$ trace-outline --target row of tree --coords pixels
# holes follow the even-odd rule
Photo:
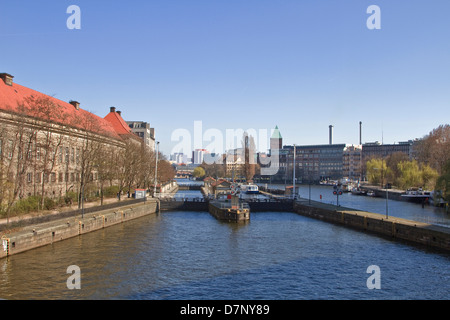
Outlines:
[[[426,189],[434,189],[438,176],[438,174],[436,170],[425,164],[421,164],[415,160],[410,161],[405,159],[399,160],[407,156],[403,153],[399,153],[387,157],[386,159],[371,159],[366,164],[367,177],[370,183],[383,186],[387,184],[395,185],[397,187],[401,189],[407,189],[413,187],[422,187]]]
[[[438,177],[436,181],[435,190],[439,192],[446,202],[450,203],[450,124],[444,124],[434,129],[427,135],[418,141],[416,151],[416,156],[419,162],[426,164],[437,171]]]
[[[94,160],[95,167],[98,173],[98,182],[101,194],[103,194],[103,189],[105,185],[118,185],[118,195],[120,199],[122,193],[130,193],[135,189],[144,189],[149,190],[154,187],[155,179],[156,157],[156,153],[148,148],[144,148],[142,143],[136,143],[135,138],[131,137],[125,140],[125,147],[118,150],[114,150],[110,148],[103,151],[97,152],[98,158]],[[158,157],[157,174],[157,184],[163,184],[172,180],[175,176],[175,170],[163,155],[159,153]]]
[[[369,182],[376,185],[391,184],[401,189],[407,189],[413,187],[422,187],[425,189],[438,191],[446,201],[450,201],[450,125],[446,124],[432,130],[429,134],[414,142],[414,160],[410,160],[406,154],[402,153],[393,154],[383,159],[371,159],[366,164],[366,171]]]

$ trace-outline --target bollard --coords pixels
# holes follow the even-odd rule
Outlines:
[[[395,237],[396,237],[396,223],[394,222],[392,222],[392,236]]]

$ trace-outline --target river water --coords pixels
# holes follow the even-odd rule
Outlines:
[[[224,223],[218,221],[206,212],[186,212],[177,211],[155,214],[0,260],[0,299],[84,299],[221,300],[237,300],[370,299],[450,299],[450,255],[367,234],[292,213],[275,212],[251,213],[251,222],[243,224]],[[81,289],[69,290],[67,286],[67,267],[77,265],[80,270]],[[380,289],[369,289],[366,282],[372,274],[366,272],[371,265],[379,266]],[[189,196],[197,196],[196,192],[188,191]]]

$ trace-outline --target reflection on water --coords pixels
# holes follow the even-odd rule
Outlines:
[[[449,256],[358,232],[291,213],[270,212],[253,214],[250,223],[241,225],[219,222],[206,212],[168,212],[149,216],[0,260],[0,298],[11,299],[369,299],[449,299],[450,285]],[[367,267],[374,264],[380,266],[382,273],[382,290],[367,290]],[[67,275],[66,270],[69,265],[78,265],[81,270],[81,290],[68,290],[66,286]]]

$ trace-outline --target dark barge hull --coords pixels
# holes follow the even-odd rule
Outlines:
[[[250,210],[246,208],[232,209],[234,208],[223,208],[210,202],[209,205],[209,213],[217,219],[222,221],[233,222],[240,222],[249,221],[250,219]]]

